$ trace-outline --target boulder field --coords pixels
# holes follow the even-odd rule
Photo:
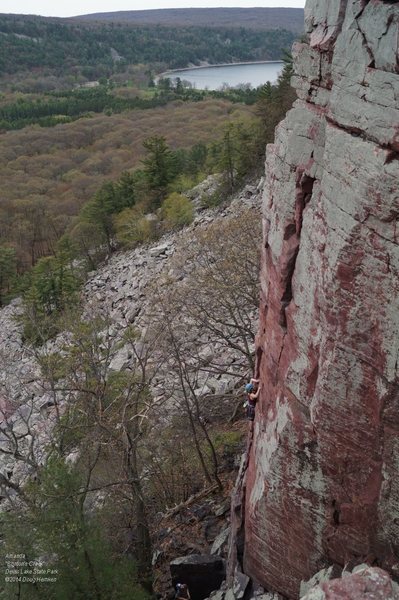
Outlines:
[[[196,212],[194,222],[181,230],[168,233],[155,242],[113,254],[97,270],[90,273],[81,293],[83,318],[87,320],[99,315],[109,321],[108,333],[117,348],[108,367],[113,371],[134,369],[134,356],[124,336],[131,325],[143,339],[152,319],[151,286],[156,284],[159,294],[172,279],[176,286],[183,285],[193,264],[187,259],[178,273],[173,259],[186,248],[189,248],[196,233],[218,222],[237,218],[247,210],[253,210],[260,213],[260,198],[263,182],[256,185],[247,185],[227,204],[213,208],[201,209],[201,197],[213,193],[218,178],[210,177],[190,193]],[[0,310],[0,501],[17,495],[9,483],[20,485],[32,471],[28,460],[30,451],[39,464],[46,460],[46,446],[50,441],[56,420],[73,397],[61,391],[54,395],[49,382],[42,375],[38,360],[42,356],[60,352],[69,342],[71,333],[64,331],[38,349],[24,343],[22,327],[19,319],[23,312],[23,301],[19,297]],[[221,397],[230,393],[248,369],[244,356],[226,344],[217,346],[209,341],[204,334],[204,339],[197,339],[192,353],[197,353],[203,369],[198,372],[196,393],[199,397],[217,395]],[[163,412],[157,411],[159,418],[169,419],[178,409],[178,391],[173,376],[166,366],[153,378],[151,389],[154,400],[162,398],[166,388],[174,390]],[[207,367],[211,364],[234,364],[234,374],[222,372],[211,377]],[[255,304],[250,314],[255,332],[257,324],[257,312]],[[18,436],[19,452],[15,452],[14,433]],[[231,406],[232,399],[227,398],[226,405]]]

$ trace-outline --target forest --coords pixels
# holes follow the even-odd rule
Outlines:
[[[131,177],[140,215],[159,209],[169,194],[182,193],[212,172],[226,172],[227,190],[231,192],[245,175],[249,178],[262,163],[265,143],[279,116],[290,101],[288,56],[287,68],[277,85],[266,84],[258,90],[247,87],[214,91],[192,89],[179,80],[161,79],[154,84],[154,70],[161,63],[128,64],[125,72],[99,79],[94,87],[78,87],[26,93],[7,91],[0,98],[0,146],[2,186],[0,213],[0,228],[3,271],[0,276],[0,302],[4,303],[15,294],[29,287],[30,270],[44,257],[56,254],[58,245],[68,232],[80,230],[80,211],[108,185],[108,190],[126,174]],[[55,40],[85,43],[86,35],[100,35],[98,27],[86,27],[84,35],[77,35],[81,25],[65,25],[36,18],[4,18],[5,35],[0,40],[9,39],[11,34],[20,44],[33,43],[48,34],[52,47],[56,46]],[[157,203],[152,201],[154,191],[143,166],[151,140],[163,140],[173,164]],[[95,223],[90,231],[94,244],[103,244],[105,235],[107,248],[112,251],[110,240],[126,239],[126,235],[116,233],[123,225],[117,213],[132,206],[128,204],[110,210],[106,220],[114,224],[100,233]],[[245,32],[240,39],[245,42],[247,33],[251,37],[259,32]],[[100,26],[110,32],[119,25]],[[280,44],[286,41],[274,30]],[[193,43],[198,53],[198,40],[194,36]],[[139,27],[144,36],[148,34],[147,29]],[[155,34],[156,42],[163,37]],[[183,27],[181,34],[189,30]]]
[[[161,63],[168,68],[177,68],[206,61],[213,64],[226,62],[280,59],[282,48],[290,48],[296,36],[292,31],[277,29],[262,31],[241,28],[185,27],[170,27],[158,25],[145,25],[137,26],[121,23],[99,23],[88,25],[84,23],[54,22],[45,19],[0,15],[0,75],[11,74],[32,69],[49,70],[56,76],[82,76],[89,80],[109,76],[113,73],[123,71],[128,63],[140,64]]]
[[[205,98],[195,103],[176,100],[162,107],[149,110],[136,110],[118,115],[93,117],[50,128],[28,129],[7,133],[7,138],[0,138],[0,152],[2,156],[3,200],[0,209],[0,227],[2,243],[0,247],[0,301],[4,303],[17,292],[30,289],[37,273],[41,276],[44,260],[49,266],[49,256],[53,256],[55,272],[68,273],[67,264],[79,257],[85,259],[89,270],[96,266],[94,248],[100,247],[112,252],[119,245],[133,245],[161,235],[167,225],[173,227],[187,223],[184,192],[211,173],[223,173],[223,183],[219,195],[219,201],[230,194],[247,178],[253,177],[262,170],[265,144],[272,139],[275,126],[293,99],[289,85],[290,63],[276,85],[267,84],[256,91],[256,104],[234,103],[226,99]],[[150,231],[145,215],[154,212],[158,215]],[[65,305],[69,298],[63,298],[55,304]]]
[[[101,114],[51,128],[27,127],[21,130],[8,132],[0,137],[1,174],[2,182],[0,213],[0,228],[2,243],[11,244],[17,254],[18,272],[24,271],[41,257],[54,250],[56,242],[70,224],[80,209],[106,181],[119,179],[121,172],[139,168],[145,156],[143,141],[156,135],[164,136],[172,150],[189,148],[197,143],[209,144],[222,134],[223,128],[227,120],[232,122],[247,121],[253,113],[247,105],[233,104],[225,100],[209,99],[196,103],[178,101],[150,110],[133,110],[110,116]]]
[[[91,113],[105,113],[109,115],[132,109],[150,109],[165,105],[175,100],[181,100],[187,102],[195,102],[209,98],[216,98],[225,99],[234,103],[243,103],[250,105],[255,103],[257,96],[256,90],[248,88],[238,89],[228,89],[221,91],[206,91],[183,87],[181,82],[176,86],[172,86],[169,79],[161,79],[158,85],[158,89],[144,95],[124,96],[119,89],[114,91],[107,83],[94,88],[60,92],[50,92],[38,96],[32,95],[20,96],[14,101],[0,104],[0,130],[20,129],[28,125],[36,123],[44,127],[51,127],[59,123],[65,123],[87,116]]]

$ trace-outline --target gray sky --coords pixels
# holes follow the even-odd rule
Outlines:
[[[31,14],[64,17],[100,12],[111,12],[125,10],[136,10],[160,8],[216,7],[271,7],[275,6],[282,7],[294,7],[299,8],[304,7],[305,0],[72,0],[57,2],[53,0],[0,0],[0,13]]]

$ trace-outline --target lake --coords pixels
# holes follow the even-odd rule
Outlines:
[[[162,77],[168,77],[174,80],[178,77],[183,81],[188,81],[194,88],[201,89],[217,90],[226,85],[230,87],[234,87],[240,84],[249,84],[255,88],[269,81],[275,83],[284,66],[282,61],[242,63],[218,65],[174,70],[162,74]]]

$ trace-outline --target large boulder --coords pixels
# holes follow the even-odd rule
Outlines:
[[[219,557],[212,555],[206,555],[194,554],[188,556],[180,557],[174,560],[170,564],[170,568],[173,586],[175,587],[177,583],[185,583],[189,588],[192,600],[203,600],[209,596],[212,591],[218,590],[225,577],[225,565],[224,560]]]
[[[344,577],[322,582],[318,585],[310,590],[301,600],[388,600],[397,600],[399,597],[399,587],[394,583],[386,572],[378,568],[366,567],[355,569],[352,574],[348,574]]]

